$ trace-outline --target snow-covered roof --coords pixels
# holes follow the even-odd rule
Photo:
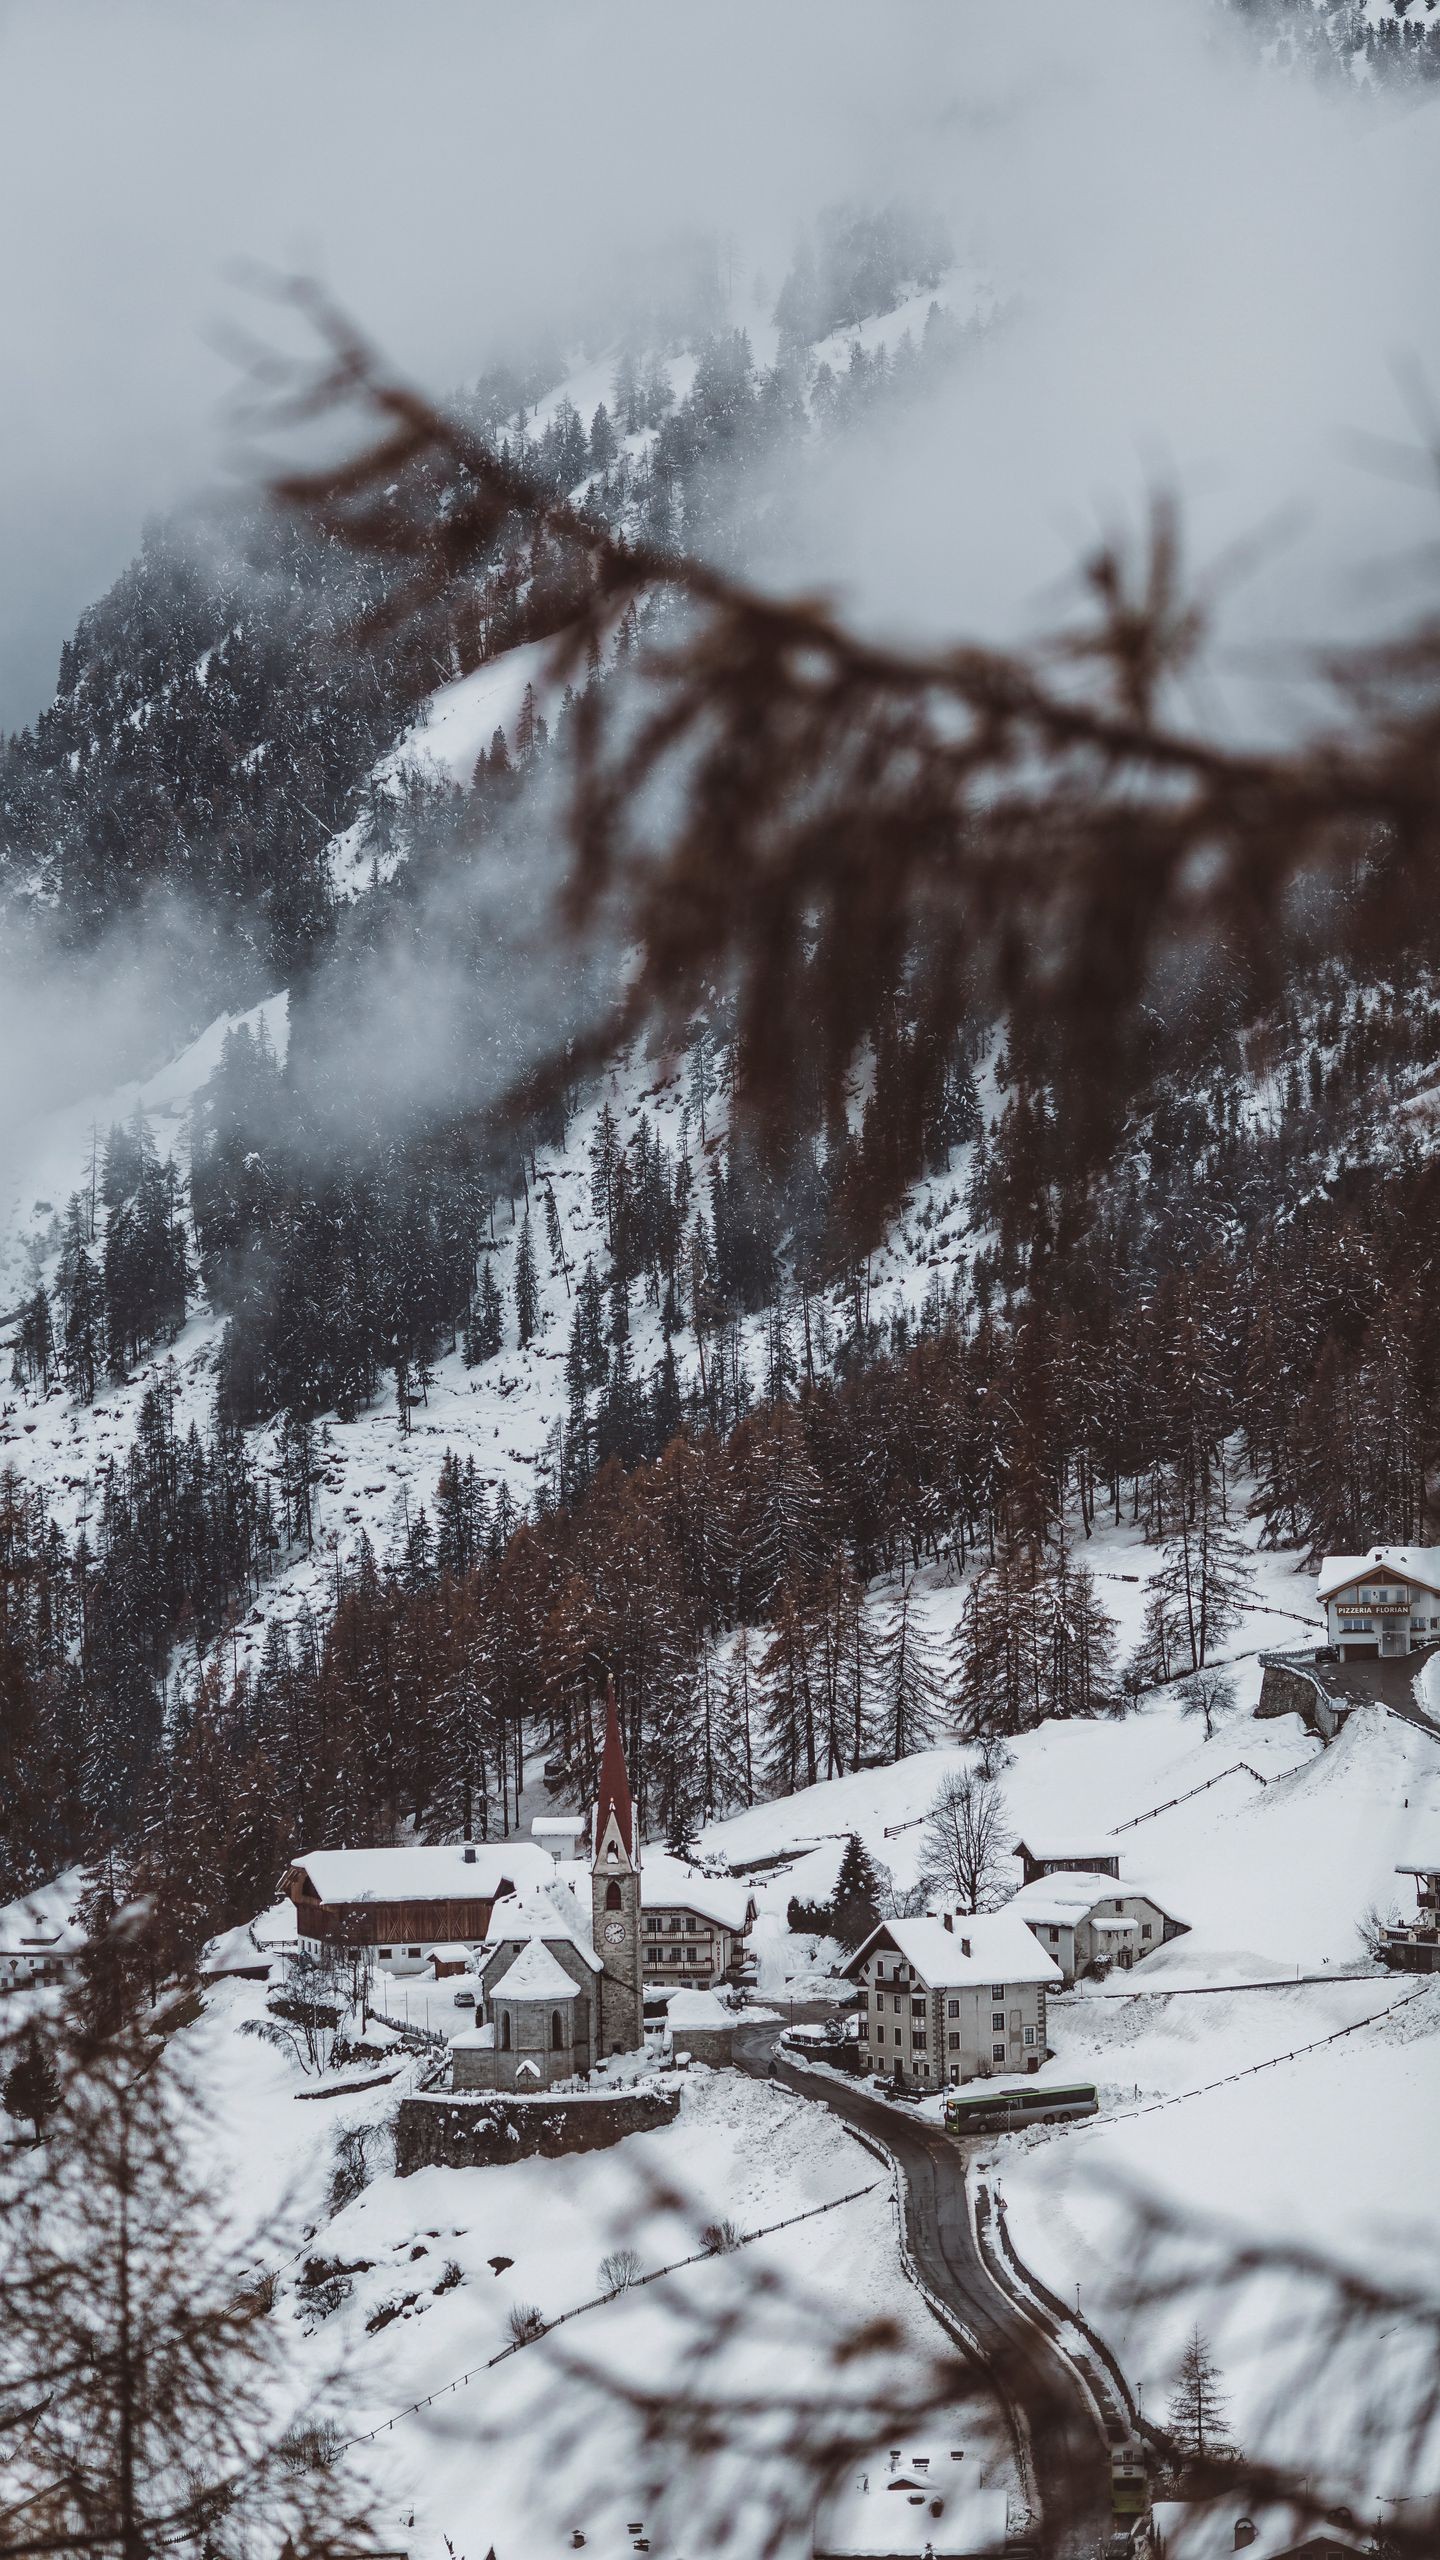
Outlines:
[[[1414,1581],[1440,1594],[1440,1547],[1382,1546],[1360,1556],[1328,1555],[1321,1560],[1316,1593],[1321,1600],[1358,1577],[1386,1576]]]
[[[492,2047],[495,2039],[494,2021],[488,2021],[453,2035],[449,2039],[452,2050],[476,2050]]]
[[[286,1896],[250,1925],[257,1946],[267,1948],[282,1945],[293,1949],[298,1935],[296,1905]]]
[[[1401,1875],[1426,1878],[1440,1874],[1440,1844],[1437,1844],[1436,1851],[1430,1860],[1417,1863],[1408,1863],[1397,1865],[1395,1872]]]
[[[214,1979],[229,1974],[253,1973],[270,1964],[270,1950],[261,1948],[249,1925],[240,1923],[219,1934],[207,1943],[200,1961],[200,1972]]]
[[[1236,2527],[1243,2521],[1254,2526],[1254,2536],[1241,2545],[1251,2560],[1273,2560],[1316,2542],[1359,2553],[1371,2548],[1370,2536],[1359,2528],[1330,2522],[1288,2505],[1254,2507],[1231,2497],[1200,2502],[1158,2501],[1152,2509],[1157,2546],[1165,2560],[1223,2560],[1231,2560],[1236,2550]]]
[[[72,1925],[55,1925],[16,1929],[12,1924],[0,1931],[0,1958],[23,1959],[35,1964],[75,1956],[83,1952],[88,1942],[84,1931]]]
[[[1062,1923],[1071,1927],[1086,1919],[1099,1902],[1117,1899],[1118,1879],[1092,1870],[1071,1871],[1036,1878],[1019,1889],[1003,1907],[1008,1911],[1017,1912],[1030,1924]]]
[[[532,1880],[539,1882],[551,1872],[550,1861],[533,1843],[513,1839],[496,1843],[455,1843],[315,1851],[294,1856],[290,1872],[304,1872],[322,1901],[332,1904],[438,1899],[485,1899]]]
[[[733,2028],[736,2023],[735,2013],[713,1991],[697,1990],[676,1990],[667,2004],[666,2021],[669,2028]]]
[[[550,2001],[578,1998],[580,1987],[564,1970],[542,1939],[533,1937],[523,1948],[492,1994],[493,1999]]]
[[[849,1959],[843,1971],[853,1973],[878,1942],[889,1942],[929,1987],[943,1989],[975,1987],[995,1983],[1050,1983],[1062,1980],[1060,1969],[1041,1947],[1024,1919],[1009,1906],[1000,1911],[957,1920],[952,1930],[934,1916],[882,1922]]]
[[[1140,1925],[1137,1919],[1126,1917],[1108,1916],[1095,1918],[1090,1924],[1096,1933],[1123,1934],[1137,1934]]]
[[[749,1888],[727,1879],[706,1877],[687,1863],[670,1855],[646,1852],[641,1867],[641,1902],[643,1910],[686,1909],[733,1932],[743,1931],[755,1909]]]
[[[493,1908],[484,1943],[487,1957],[503,1945],[522,1940],[564,1941],[572,1945],[593,1972],[603,1971],[603,1961],[595,1951],[588,1932],[589,1913],[583,1911],[568,1883],[550,1876],[544,1884],[501,1899]]]
[[[554,1839],[573,1841],[584,1835],[587,1828],[585,1817],[581,1815],[566,1816],[538,1816],[531,1820],[531,1835],[537,1840],[544,1841]]]
[[[1038,1861],[1089,1859],[1119,1859],[1122,1847],[1117,1840],[1097,1830],[1079,1834],[1054,1834],[1028,1832],[1016,1842],[1016,1854],[1023,1852]]]

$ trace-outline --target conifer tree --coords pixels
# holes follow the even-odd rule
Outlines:
[[[600,1282],[592,1259],[588,1258],[577,1289],[572,1332],[572,1343],[579,1379],[587,1389],[603,1384],[608,1371],[603,1300]]]
[[[398,1423],[402,1436],[408,1436],[412,1428],[412,1415],[417,1396],[413,1367],[408,1351],[402,1350],[397,1354],[393,1365]]]
[[[38,1380],[42,1388],[48,1388],[55,1353],[49,1297],[42,1283],[38,1285],[23,1309],[15,1340],[12,1368],[12,1382],[21,1387]]]
[[[848,1949],[860,1946],[881,1918],[882,1878],[858,1834],[852,1832],[847,1838],[830,1902],[831,1925],[829,1933]]]
[[[890,1759],[898,1760],[933,1743],[944,1705],[944,1689],[937,1662],[937,1649],[914,1599],[914,1577],[906,1580],[885,1612],[878,1641],[874,1693],[874,1728]]]
[[[482,1259],[478,1289],[467,1320],[462,1346],[463,1357],[468,1365],[477,1365],[495,1356],[503,1345],[503,1303],[489,1254]]]
[[[539,1299],[538,1280],[528,1209],[523,1220],[517,1250],[515,1274],[515,1295],[519,1346],[523,1349],[528,1346],[537,1328]]]
[[[1188,2455],[1201,2462],[1225,2452],[1226,2407],[1220,2373],[1208,2341],[1197,2324],[1182,2356],[1167,2416],[1167,2428]]]
[[[592,418],[589,437],[589,467],[591,472],[597,475],[603,474],[614,460],[618,451],[618,441],[610,415],[602,401],[597,405]]]
[[[1010,1736],[1025,1731],[1036,1719],[1037,1680],[1036,1671],[1037,1616],[1034,1571],[1017,1546],[1002,1538],[992,1561],[970,1582],[957,1624],[952,1653],[952,1674],[960,1733],[971,1740],[985,1734]]]
[[[607,1248],[613,1257],[616,1247],[616,1185],[621,1156],[619,1133],[614,1114],[608,1100],[602,1106],[589,1152],[593,1212],[604,1231]]]
[[[787,1794],[816,1783],[820,1775],[812,1623],[801,1593],[790,1583],[782,1588],[773,1614],[771,1635],[757,1669],[763,1695],[767,1769],[774,1792]]]
[[[567,1299],[570,1295],[569,1262],[565,1248],[563,1230],[553,1185],[547,1181],[544,1193],[544,1205],[547,1245],[552,1269],[563,1278]]]
[[[281,1419],[277,1450],[281,1500],[287,1543],[302,1546],[308,1554],[314,1543],[314,1509],[313,1490],[317,1475],[314,1425],[307,1419],[288,1409]]]
[[[59,2102],[60,2086],[59,2076],[51,2048],[33,2019],[22,2028],[3,2082],[3,2104],[9,2114],[30,2124],[35,2144],[42,2140],[46,2123]]]

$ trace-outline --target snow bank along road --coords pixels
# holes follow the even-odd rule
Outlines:
[[[949,2137],[931,2125],[911,2123],[860,2088],[799,2071],[776,2054],[779,2023],[739,2029],[733,2044],[739,2067],[761,2078],[772,2073],[798,2094],[831,2107],[842,2119],[883,2146],[898,2162],[904,2185],[903,2209],[909,2250],[927,2286],[951,2310],[995,2376],[1000,2399],[1017,2407],[1029,2444],[1046,2533],[1046,2550],[1060,2560],[1091,2560],[1104,2546],[1110,2523],[1109,2461],[1091,2404],[1080,2379],[1044,2332],[999,2290],[980,2260],[967,2206],[964,2156]]]

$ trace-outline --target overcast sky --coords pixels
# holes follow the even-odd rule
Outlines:
[[[438,385],[471,374],[522,320],[567,317],[683,224],[735,233],[743,265],[779,273],[799,217],[836,194],[928,190],[1015,305],[985,376],[920,418],[891,423],[885,470],[867,453],[814,480],[796,540],[809,565],[881,618],[970,627],[1026,614],[1076,542],[1159,466],[1181,477],[1216,543],[1298,500],[1311,546],[1285,597],[1296,618],[1330,610],[1337,570],[1405,543],[1417,509],[1358,472],[1343,443],[1348,426],[1406,427],[1389,369],[1393,357],[1432,352],[1440,207],[1440,104],[1377,112],[1236,68],[1213,10],[1191,0],[773,0],[714,9],[611,0],[134,0],[0,0],[0,328],[6,353],[0,441],[0,727],[29,718],[50,693],[61,639],[135,548],[144,514],[223,480],[226,364],[209,342],[225,321],[255,317],[229,272],[242,257],[319,272],[401,360]]]
[[[442,384],[471,373],[517,319],[573,310],[585,276],[621,273],[660,234],[694,222],[788,243],[796,211],[843,188],[860,170],[897,171],[942,27],[936,10],[904,7],[855,10],[833,0],[727,1],[723,10],[578,0],[38,0],[14,0],[0,11],[0,330],[6,377],[0,429],[0,727],[26,719],[51,691],[59,647],[81,610],[133,553],[144,514],[219,474],[217,410],[232,376],[208,343],[218,322],[255,316],[228,278],[237,258],[319,271],[403,360]]]

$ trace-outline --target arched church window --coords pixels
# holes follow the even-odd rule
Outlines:
[[[606,1855],[608,1864],[618,1864],[619,1852],[616,1843],[612,1841],[608,1844]]]
[[[507,2011],[500,2014],[500,2050],[505,2051],[511,2050],[511,2014]]]
[[[563,2050],[565,2040],[561,2013],[556,2011],[552,2013],[552,2032],[551,2036],[552,2050],[556,2052]]]
[[[622,1907],[622,1892],[618,1882],[612,1880],[606,1887],[605,1909],[618,1912]]]

